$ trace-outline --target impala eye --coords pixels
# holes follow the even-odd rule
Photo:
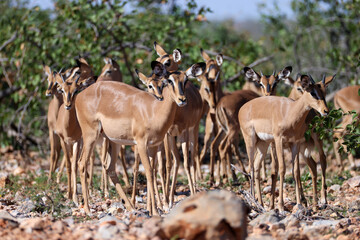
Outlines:
[[[149,89],[153,89],[153,86],[151,85],[149,85]]]
[[[163,64],[166,65],[164,66],[169,67],[171,65],[170,61],[169,60]]]
[[[173,87],[174,85],[174,84],[172,80],[168,79],[169,85],[170,83]]]

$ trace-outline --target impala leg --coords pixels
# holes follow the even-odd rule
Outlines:
[[[235,146],[235,144],[232,144],[232,149],[235,155],[236,159],[240,164],[241,168],[243,172],[243,173],[247,174],[247,171],[242,160],[241,161],[240,152],[238,148],[238,142]],[[250,180],[248,176],[246,174],[245,176],[247,180]]]
[[[232,154],[232,149],[234,149],[234,153],[235,157],[240,159],[240,154],[237,149],[239,145],[239,132],[236,132],[236,134],[232,134],[230,140],[231,138],[231,141],[227,143],[227,166],[228,174],[233,180],[233,182],[237,182],[237,177],[235,173],[234,169],[232,169],[231,164],[232,157],[231,152]],[[246,169],[245,168],[241,161],[242,168]],[[239,156],[236,155],[239,154]]]
[[[214,164],[216,155],[216,151],[217,151],[221,140],[225,137],[225,132],[221,129],[219,129],[219,130],[212,143],[211,142],[210,151],[210,184],[213,184],[214,182]]]
[[[165,177],[166,179],[164,168],[164,159],[163,157],[164,149],[162,145],[158,150],[157,153],[158,166],[158,170],[160,177],[161,185],[163,192],[164,199],[164,203],[168,205],[166,194],[165,185]],[[156,173],[155,176],[156,178]]]
[[[303,188],[301,180],[300,165],[300,160],[302,161],[305,157],[305,162],[310,161],[314,161],[313,160],[311,157],[312,156],[303,156],[303,155],[299,150],[298,156],[299,160],[295,163],[299,166],[296,166],[295,168],[297,172],[297,180],[299,184],[298,189],[299,187],[299,191],[301,203],[303,203],[307,208],[307,203]],[[310,168],[310,172],[313,177],[313,173],[312,170],[314,170]],[[309,159],[311,158],[311,160]]]
[[[326,156],[323,150],[323,142],[319,139],[317,134],[312,134],[312,137],[314,141],[315,145],[318,150],[321,169],[321,174],[322,172],[321,179],[322,184],[321,193],[321,203],[323,204],[327,204],[327,194],[326,177],[326,173],[327,165]]]
[[[266,166],[265,161],[266,160],[262,161],[261,173],[261,177],[265,182],[267,180],[266,175]]]
[[[204,145],[201,151],[200,156],[200,160],[199,158],[200,163],[200,165],[203,161],[205,157],[207,150],[210,146],[211,142],[211,139],[214,133],[214,123],[210,115],[212,114],[208,113],[206,118],[205,127],[204,144]]]
[[[184,167],[188,180],[189,187],[191,192],[191,195],[195,194],[194,183],[192,177],[190,173],[190,168],[189,151],[189,133],[190,132],[186,131],[182,134],[181,138],[182,144],[182,149],[184,157]]]
[[[337,163],[340,167],[340,171],[343,171],[344,168],[342,159],[341,158],[339,151],[340,145],[340,140],[341,142],[340,138],[336,143],[334,140],[333,145],[334,152],[337,162]],[[335,133],[334,136],[335,138]]]
[[[244,138],[244,140],[246,145],[246,149],[249,160],[250,173],[251,177],[250,182],[250,191],[252,196],[254,196],[254,161],[256,137],[254,136],[246,136],[244,133],[244,131],[242,131]]]
[[[66,162],[67,173],[68,187],[68,191],[67,198],[70,199],[71,199],[72,192],[71,179],[71,153],[70,155],[71,150],[70,146],[67,144],[61,139],[60,141],[62,149],[63,149],[65,162]]]
[[[157,206],[161,211],[162,209],[162,202],[160,198],[160,195],[157,182],[157,167],[158,163],[157,154],[159,151],[160,153],[162,152],[157,150],[159,149],[155,148],[150,148],[153,149],[153,152],[151,152],[149,151],[151,167],[153,171],[154,183],[155,197],[157,202]]]
[[[269,145],[267,143],[263,142],[258,142],[257,145],[257,151],[258,153],[255,159],[254,165],[255,177],[255,183],[257,199],[262,206],[263,206],[262,196],[260,182],[260,172],[262,164],[260,164],[264,161],[267,151]]]
[[[199,147],[198,142],[199,124],[197,124],[197,126],[193,131],[193,137],[191,140],[192,144],[191,146],[193,150],[193,158],[196,164],[195,175],[196,173],[196,180],[202,180],[201,165],[200,159],[199,156]]]
[[[279,208],[280,212],[284,212],[284,205],[283,188],[284,180],[286,169],[285,163],[283,155],[283,145],[281,139],[275,139],[275,146],[278,160],[279,166],[280,183],[279,194]]]
[[[51,179],[52,174],[55,172],[58,160],[60,156],[60,150],[61,148],[60,139],[58,135],[54,133],[55,132],[51,129],[49,129],[50,148],[50,166],[48,180],[49,182]]]
[[[130,187],[130,183],[128,174],[126,165],[125,156],[125,146],[123,145],[121,145],[119,155],[122,167],[124,172],[123,177],[126,189]]]
[[[79,164],[79,169],[82,188],[82,192],[84,200],[84,209],[87,214],[90,214],[89,201],[88,182],[86,178],[87,171],[86,171],[89,159],[94,147],[95,142],[97,138],[97,134],[98,133],[94,132],[87,131],[85,136],[83,132],[83,148],[81,152]]]
[[[155,199],[154,186],[153,171],[152,171],[149,158],[147,154],[147,148],[146,144],[142,142],[142,139],[136,140],[138,143],[137,148],[138,146],[138,150],[140,157],[141,161],[144,167],[146,172],[147,184],[149,188],[148,191],[150,191],[150,199],[146,200],[151,202],[151,208],[147,210],[149,211],[150,215],[156,215],[158,214],[156,210],[156,203]]]
[[[94,165],[95,157],[95,153],[93,150],[90,158],[90,159],[88,178],[88,184],[91,190],[93,187],[93,175]]]
[[[273,143],[270,144],[271,158],[271,196],[270,205],[270,209],[274,209],[275,207],[275,195],[276,185],[278,173],[279,166],[277,156],[276,158],[276,153],[275,148]]]
[[[194,191],[196,191],[195,187],[196,185],[196,181],[198,178],[196,174],[196,169],[200,169],[198,170],[201,171],[200,167],[200,163],[198,161],[197,140],[198,142],[198,127],[194,127],[194,128],[189,130],[189,149],[191,154],[190,157],[190,162],[191,174],[193,181],[194,187]]]
[[[295,180],[296,201],[299,207],[300,204],[301,206],[300,188],[300,183],[299,158],[299,149],[297,144],[293,144],[292,149],[292,160],[293,170],[292,168],[294,178]]]
[[[140,158],[138,154],[137,148],[135,145],[134,157],[135,155],[135,162],[133,168],[133,187],[131,201],[134,206],[135,206],[135,198],[137,190],[136,188],[138,172],[140,160]]]
[[[221,175],[223,178],[223,182],[225,185],[228,181],[227,167],[226,164],[228,148],[228,134],[226,133],[224,137],[221,141],[219,145],[219,155],[221,163],[221,169],[222,167]]]
[[[106,171],[108,163],[107,161],[107,157],[109,141],[108,139],[104,137],[103,140],[101,150],[101,168],[102,166],[101,181],[102,185],[101,190],[103,191],[105,199],[109,197],[108,184],[108,176]]]
[[[166,134],[164,138],[164,147],[166,159],[165,168],[166,166],[166,176],[164,194],[166,203],[169,203],[170,185],[171,166],[172,167],[171,161],[172,161],[171,157],[171,153],[170,146],[168,138],[168,134]]]
[[[315,206],[317,202],[317,186],[316,188],[317,182],[317,174],[316,163],[311,156],[307,157],[308,156],[305,156],[305,160],[307,164],[309,167],[312,179],[313,187],[313,205]],[[303,191],[302,193],[302,198],[303,196]],[[301,152],[300,155],[301,156],[302,156]]]
[[[129,210],[134,210],[134,208],[133,206],[126,195],[121,185],[118,177],[116,173],[116,162],[119,152],[119,147],[117,144],[110,142],[109,145],[111,158],[109,166],[107,169],[107,173],[115,186],[116,189],[121,199],[123,199],[125,203],[125,207]]]
[[[62,174],[66,164],[66,160],[65,157],[63,157],[60,165],[59,170],[57,174],[56,182],[59,184],[61,180]],[[55,168],[54,172],[56,170]],[[56,164],[55,167],[57,164],[56,162]]]
[[[72,196],[73,201],[77,206],[79,205],[78,201],[77,192],[77,182],[76,178],[77,172],[77,160],[78,162],[80,144],[79,142],[75,142],[73,146],[73,152],[71,160],[71,178],[73,187]]]
[[[174,196],[176,189],[176,185],[178,169],[179,168],[180,156],[179,152],[176,146],[175,139],[173,136],[168,136],[169,144],[171,150],[173,155],[174,161],[174,167],[172,181],[170,193],[169,206],[171,208],[174,202]]]

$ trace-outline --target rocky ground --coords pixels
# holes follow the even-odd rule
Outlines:
[[[234,194],[219,192],[208,194],[202,193],[192,198],[188,197],[189,193],[186,183],[185,174],[180,171],[176,199],[176,206],[159,217],[150,217],[145,209],[146,203],[146,189],[140,190],[140,194],[137,198],[137,210],[132,212],[126,211],[113,188],[110,190],[111,198],[103,199],[99,184],[99,166],[94,178],[94,185],[91,195],[91,205],[92,217],[86,216],[81,206],[77,207],[70,201],[65,198],[66,188],[66,180],[64,176],[60,184],[53,183],[47,184],[47,171],[48,167],[44,158],[35,153],[31,154],[32,162],[26,168],[18,166],[20,159],[16,154],[2,150],[0,161],[0,239],[149,239],[176,239],[180,238],[195,239],[213,239],[223,237],[230,239],[235,236],[243,236],[241,231],[246,229],[249,239],[360,239],[360,180],[359,171],[349,170],[340,173],[338,168],[330,165],[326,179],[328,187],[328,206],[312,205],[311,192],[312,184],[308,169],[303,166],[302,181],[309,206],[302,209],[295,207],[294,185],[289,168],[285,183],[285,205],[288,212],[284,215],[279,214],[276,210],[268,211],[270,181],[263,182],[265,211],[255,204],[248,193],[249,185],[244,178],[240,176],[240,184],[236,186],[224,185],[220,187],[209,187],[206,181],[198,183],[197,189],[201,192],[224,189]],[[140,175],[140,184],[144,184],[144,178]],[[243,201],[246,205],[248,210],[242,208]],[[319,180],[317,186],[319,190],[321,185]],[[205,173],[208,168],[204,167]]]

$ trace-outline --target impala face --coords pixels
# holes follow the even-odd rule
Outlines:
[[[52,96],[52,93],[55,88],[56,90],[56,83],[57,85],[55,78],[55,73],[52,72],[49,66],[44,66],[44,71],[47,76],[48,86],[47,91],[46,89],[45,95],[48,97]]]
[[[148,92],[155,96],[156,100],[162,101],[163,99],[163,89],[165,85],[165,80],[164,76],[166,76],[166,72],[164,66],[160,63],[155,61],[152,65],[153,69],[152,73],[148,76],[146,76],[142,73],[140,72],[136,69],[135,71],[138,77],[142,82],[146,87],[147,85]]]
[[[202,74],[197,76],[198,81],[201,81],[201,90],[203,98],[204,98],[209,105],[212,110],[215,111],[216,104],[216,93],[217,89],[221,87],[220,85],[219,78],[223,61],[223,57],[221,53],[217,55],[215,60],[210,58],[202,48],[201,50],[201,54],[205,62],[206,66]]]
[[[64,106],[66,110],[70,110],[72,106],[72,103],[74,99],[75,94],[77,93],[80,87],[79,81],[80,75],[77,76],[75,81],[72,77],[71,80],[69,77],[66,81],[62,75],[58,74],[57,77],[57,82],[59,86],[58,88],[60,92],[61,92],[63,96]]]
[[[113,80],[122,81],[122,78],[119,65],[118,64],[118,63],[110,58],[106,57],[107,58],[104,58],[105,65],[102,69],[102,71],[100,75],[99,74],[99,78],[102,77],[107,77],[113,79]]]
[[[261,90],[263,94],[263,96],[266,96],[275,95],[275,90],[277,85],[280,80],[286,80],[290,75],[292,70],[292,66],[287,66],[289,67],[285,67],[282,71],[280,71],[277,75],[275,70],[271,75],[263,75],[263,73],[259,74],[252,69],[253,68],[245,67],[243,70],[247,78],[258,83],[261,87]]]
[[[180,49],[175,49],[173,50],[173,54],[169,54],[156,42],[154,42],[154,48],[158,55],[160,57],[155,60],[163,64],[168,72],[170,72],[177,71],[179,67],[180,62],[182,57],[182,53]]]
[[[301,83],[301,88],[303,89],[303,93],[306,97],[308,103],[310,107],[319,112],[322,116],[326,116],[329,112],[329,110],[326,103],[325,96],[320,84],[316,84],[312,78],[311,75],[303,75],[299,78],[301,79],[300,85]]]
[[[304,93],[304,89],[301,86],[301,74],[298,74],[296,78],[296,80],[293,84],[293,89],[295,89],[296,90],[292,91],[292,98],[295,100],[299,99],[303,94]],[[324,96],[326,96],[326,89],[329,83],[330,83],[335,79],[336,75],[335,73],[335,75],[326,77],[324,74],[322,80],[316,83],[316,86],[320,89]]]
[[[167,81],[170,86],[169,87],[173,89],[172,93],[173,97],[174,100],[179,107],[185,106],[187,104],[187,100],[185,94],[185,86],[188,80],[188,78],[184,72],[180,71],[178,72],[174,72],[170,73],[169,77],[168,77]]]

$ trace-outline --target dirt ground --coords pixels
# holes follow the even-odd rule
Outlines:
[[[110,190],[111,196],[105,200],[100,189],[100,166],[98,160],[95,169],[94,184],[90,196],[92,217],[86,216],[83,209],[74,205],[70,200],[66,199],[66,176],[62,177],[60,184],[53,183],[47,184],[48,166],[47,158],[35,153],[30,154],[32,163],[26,167],[20,167],[19,162],[23,160],[15,152],[7,152],[2,148],[0,162],[0,239],[146,239],[161,239],[156,234],[158,227],[151,219],[146,210],[146,189],[142,187],[136,200],[137,211],[130,212],[125,210],[113,187]],[[308,206],[301,209],[295,207],[295,195],[294,182],[291,175],[291,169],[287,169],[284,200],[287,211],[286,215],[281,215],[275,210],[270,211],[269,207],[270,191],[269,193],[270,180],[262,181],[265,209],[264,213],[255,205],[250,206],[251,210],[248,217],[248,239],[360,239],[360,181],[359,170],[346,170],[342,172],[333,164],[333,160],[329,158],[326,182],[328,189],[328,205],[312,205],[312,181],[307,167],[303,166],[301,178],[307,200]],[[206,179],[202,182],[197,183],[197,191],[207,191],[217,189],[225,189],[231,191],[241,198],[246,200],[249,189],[249,184],[239,172],[239,184],[235,186],[228,184],[216,187],[210,187]],[[175,199],[177,204],[190,195],[185,175],[181,167],[180,169]],[[141,173],[138,179],[140,185],[145,185],[145,178]],[[320,197],[320,171],[318,168],[318,178],[317,189]],[[209,168],[204,164],[203,171],[206,177]],[[162,217],[166,216],[171,209],[163,212]],[[132,171],[130,162],[128,169],[130,176]],[[123,171],[118,167],[118,172]],[[172,239],[178,239],[175,235]]]

